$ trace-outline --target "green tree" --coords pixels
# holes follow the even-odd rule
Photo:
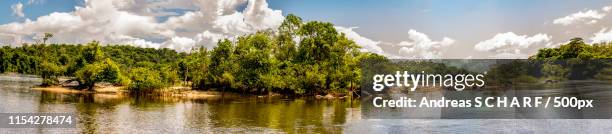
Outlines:
[[[130,82],[125,82],[125,80],[123,80],[125,77],[121,75],[121,72],[118,66],[112,60],[108,59],[107,59],[103,62],[98,62],[93,64],[89,64],[84,67],[78,71],[76,73],[77,80],[78,80],[82,87],[86,88],[90,91],[94,89],[95,83],[102,82],[107,82],[113,84],[125,84]]]
[[[153,91],[153,90],[162,88],[166,86],[162,79],[162,78],[159,73],[159,72],[152,70],[148,68],[138,67],[140,68],[135,68],[131,70],[130,75],[131,82],[128,87],[130,91]]]
[[[82,52],[85,52],[82,55],[85,61],[90,64],[96,62],[103,60],[105,57],[105,56],[99,45],[99,42],[97,41],[93,41],[87,44],[87,45]]]
[[[55,85],[59,83],[58,78],[63,72],[64,69],[60,66],[57,65],[53,63],[47,62],[43,62],[41,65],[41,76],[43,80],[43,82],[41,86],[48,86]]]

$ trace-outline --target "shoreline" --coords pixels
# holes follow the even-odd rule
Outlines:
[[[226,92],[224,93],[216,91],[207,91],[193,90],[189,87],[175,86],[158,90],[154,92],[141,92],[145,95],[152,95],[157,96],[172,97],[182,99],[219,99],[223,97],[228,98],[232,98],[239,97],[244,95],[231,92]],[[32,90],[62,94],[84,94],[105,95],[109,95],[117,97],[129,97],[130,91],[126,90],[126,86],[114,86],[98,87],[94,88],[94,91],[82,90],[76,89],[76,87],[70,86],[56,86],[44,87],[37,86],[29,88]],[[262,96],[252,95],[247,95],[245,96],[258,97],[262,97]],[[269,97],[277,97],[281,95],[274,94]],[[264,97],[268,97],[266,94]]]
[[[120,93],[127,92],[127,91],[121,89],[126,88],[123,86],[111,86],[99,88],[94,88],[94,91],[84,90],[79,90],[74,87],[60,86],[56,86],[42,87],[37,86],[30,88],[33,90],[44,91],[56,93],[63,93],[82,94],[93,94],[112,93]]]
[[[278,97],[282,98],[285,97],[292,97],[276,93],[268,94],[264,95],[242,94],[231,92],[208,91],[194,90],[193,91],[191,87],[175,86],[158,90],[154,92],[142,92],[142,95],[150,95],[157,96],[172,97],[182,99],[217,99],[226,98],[251,97],[255,98]],[[62,94],[84,94],[105,95],[109,95],[117,97],[129,97],[130,92],[126,90],[127,86],[114,86],[98,87],[94,88],[94,91],[82,90],[76,89],[76,87],[70,86],[54,86],[44,87],[37,86],[29,88],[32,90],[48,92]],[[318,95],[295,97],[300,98],[306,97],[307,98],[312,97],[316,99],[333,100],[339,99],[343,99],[347,98],[346,96],[332,95],[332,93],[325,95]]]

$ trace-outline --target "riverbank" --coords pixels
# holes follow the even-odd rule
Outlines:
[[[118,86],[113,86],[98,88],[94,88],[94,90],[93,91],[85,90],[80,90],[75,88],[75,87],[55,86],[52,86],[48,87],[34,87],[30,89],[34,90],[45,91],[49,92],[58,93],[65,93],[82,94],[101,93],[122,93],[127,91],[121,90],[126,87]]]
[[[297,96],[285,95],[277,93],[259,94],[244,94],[232,92],[220,92],[213,89],[207,91],[195,90],[190,87],[184,86],[174,86],[155,90],[152,92],[131,92],[133,94],[137,94],[151,96],[160,96],[173,97],[183,99],[211,99],[224,98],[247,97],[252,97],[261,98],[268,97],[291,98],[300,98],[307,97],[305,98],[313,97],[317,99],[342,99],[351,98],[345,93],[340,93],[318,94],[302,96]],[[115,86],[111,84],[105,83],[96,84],[93,91],[76,88],[79,84],[75,82],[65,83],[69,80],[74,78],[62,77],[58,80],[63,84],[46,87],[34,86],[29,88],[32,90],[54,93],[65,94],[100,94],[114,96],[117,98],[128,96],[130,93],[126,86]],[[40,86],[41,78],[35,75],[27,75],[15,73],[5,73],[0,75],[0,81],[27,82],[33,82]]]
[[[232,93],[226,93],[224,94],[220,92],[210,91],[201,91],[193,90],[189,87],[183,87],[177,86],[158,90],[153,93],[146,93],[151,95],[162,96],[175,97],[183,99],[206,99],[219,98],[223,95],[230,97],[236,95]],[[121,96],[127,96],[129,93],[125,86],[112,86],[96,87],[93,91],[87,90],[80,90],[75,87],[65,86],[52,86],[48,87],[33,87],[30,89],[34,90],[54,93],[65,94],[103,94]]]

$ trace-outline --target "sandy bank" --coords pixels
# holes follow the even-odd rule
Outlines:
[[[114,86],[98,87],[94,88],[94,91],[82,90],[76,89],[75,87],[59,86],[53,86],[49,87],[33,87],[32,90],[44,91],[49,92],[63,94],[83,94],[110,95],[114,94],[124,96],[128,94],[125,86]],[[170,88],[161,89],[154,93],[153,94],[169,97],[173,97],[181,99],[212,99],[221,98],[222,94],[221,92],[211,91],[203,91],[193,90],[189,87],[168,87]],[[232,93],[225,93],[223,97],[229,97],[236,95]]]
[[[72,93],[77,94],[96,93],[118,93],[125,92],[123,89],[126,87],[120,86],[116,86],[98,87],[94,88],[94,91],[84,90],[80,90],[73,87],[53,86],[49,86],[51,87],[35,87],[31,89],[35,90],[44,91],[56,93]]]

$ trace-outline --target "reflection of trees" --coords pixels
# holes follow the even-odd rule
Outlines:
[[[324,100],[309,101],[301,99],[285,101],[276,100],[265,102],[260,102],[263,100],[239,100],[229,104],[211,103],[207,105],[212,113],[210,117],[215,128],[268,128],[280,130],[284,132],[295,133],[305,133],[309,132],[324,133],[339,133],[343,131],[338,124],[344,124],[346,121],[347,110],[350,106],[349,101],[339,100],[330,101]]]
[[[501,60],[501,63],[493,66],[489,71],[486,77],[486,82],[488,86],[496,85],[497,86],[514,86],[521,83],[556,83],[563,80],[590,80],[594,79],[605,80],[606,77],[610,77],[610,65],[612,65],[609,59],[581,59],[576,58],[572,59],[533,59]]]
[[[149,95],[145,94],[131,94],[129,98],[130,105],[137,107],[144,108],[151,108],[160,107],[164,105],[177,103],[178,101],[179,103],[180,99],[176,97],[168,96]]]
[[[97,114],[98,106],[94,103],[95,99],[94,100],[93,94],[83,94],[81,99],[81,103],[77,103],[76,106],[77,113],[79,125],[80,124],[84,125],[82,126],[76,126],[83,130],[83,132],[87,132],[96,133],[98,128],[99,128],[97,121]]]
[[[55,107],[47,108],[42,107],[48,104],[75,104],[75,110],[71,111],[61,110],[61,112],[74,112],[76,115],[77,128],[78,128],[83,132],[96,133],[100,133],[102,127],[108,128],[110,127],[98,126],[101,124],[106,124],[108,120],[99,120],[99,117],[105,116],[106,117],[115,115],[111,113],[103,113],[103,115],[99,115],[101,111],[106,111],[114,109],[114,106],[123,103],[126,99],[118,96],[120,95],[98,94],[64,94],[42,91],[40,95],[40,112],[52,112]]]

